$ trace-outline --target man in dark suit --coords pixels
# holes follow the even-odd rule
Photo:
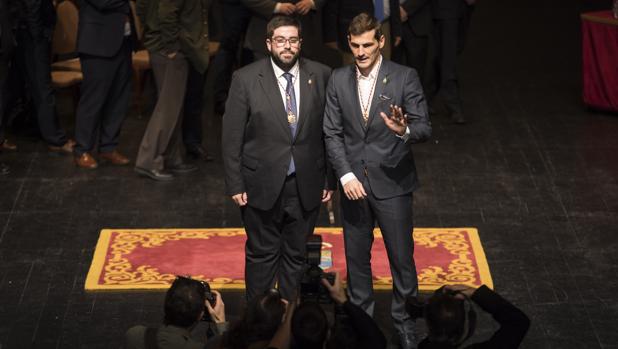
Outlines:
[[[403,63],[415,69],[420,77],[423,86],[427,91],[430,76],[427,69],[431,69],[429,55],[433,26],[433,18],[432,13],[431,0],[405,0],[400,6],[400,14],[402,25],[402,44],[393,55],[393,60],[399,63]]]
[[[77,50],[80,56],[83,75],[80,98],[76,113],[76,136],[75,157],[76,163],[80,168],[94,169],[99,165],[92,155],[93,149],[98,148],[100,158],[106,160],[115,165],[126,165],[130,160],[117,151],[119,133],[130,104],[132,67],[131,53],[136,37],[129,0],[79,0],[79,22],[77,42]],[[94,143],[98,141],[98,146]]]
[[[363,13],[353,19],[349,29],[349,45],[355,58],[355,64],[334,70],[328,85],[324,124],[325,139],[329,159],[342,186],[343,192],[341,203],[346,254],[348,291],[351,301],[373,315],[374,304],[370,258],[375,220],[380,227],[389,259],[393,283],[392,315],[401,348],[414,348],[413,322],[405,309],[406,296],[417,293],[417,278],[413,255],[412,193],[418,186],[414,160],[410,144],[428,139],[431,134],[431,126],[427,116],[427,108],[419,78],[413,69],[396,64],[383,58],[380,51],[384,44],[384,37],[380,31],[380,23],[373,17]]]
[[[322,131],[325,91],[330,69],[324,65],[299,57],[302,42],[299,21],[291,17],[277,16],[268,23],[266,45],[271,56],[253,63],[239,70],[234,74],[223,120],[222,142],[227,192],[240,208],[247,235],[245,277],[248,300],[275,286],[276,281],[283,298],[290,300],[296,298],[296,290],[305,258],[305,245],[307,237],[312,234],[321,202],[330,201],[334,180],[326,182],[325,150]]]
[[[459,89],[458,77],[456,69],[458,53],[462,51],[468,24],[475,0],[432,0],[432,9],[434,21],[436,45],[437,54],[435,60],[437,75],[436,79],[437,85],[435,96],[441,98],[453,122],[459,124],[465,124],[465,119]]]
[[[323,48],[322,39],[321,9],[327,0],[242,0],[242,3],[252,12],[252,16],[249,22],[245,38],[245,46],[253,52],[255,59],[259,59],[269,55],[264,46],[263,41],[263,34],[265,31],[267,22],[276,14],[297,16],[305,33],[311,33],[303,39],[304,49],[302,55],[307,58],[320,61],[320,54]]]

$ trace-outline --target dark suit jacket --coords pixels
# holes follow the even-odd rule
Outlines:
[[[287,121],[287,117],[270,58],[266,58],[242,68],[234,73],[223,119],[222,143],[224,164],[226,175],[227,194],[232,195],[247,192],[249,206],[268,211],[274,205],[283,187],[292,153],[294,157],[299,194],[304,210],[312,210],[320,204],[322,191],[325,187],[326,171],[325,150],[322,130],[326,85],[331,69],[321,64],[305,59],[300,59],[300,94],[299,121],[296,136],[293,140]],[[328,187],[334,187],[334,179]]]
[[[465,346],[465,347],[439,343],[432,343],[426,337],[419,345],[419,349],[453,349],[457,348],[474,349],[486,349],[501,348],[505,349],[514,348],[518,348],[523,340],[530,326],[530,319],[519,309],[483,284],[472,294],[471,299],[485,311],[489,313],[499,323],[500,327],[492,336],[489,340]]]
[[[132,33],[131,37],[135,41],[135,28],[132,21],[133,17],[131,11],[129,0],[79,0],[79,21],[77,41],[77,52],[102,57],[113,57],[120,49],[124,40],[125,22],[128,17],[132,25],[131,31]]]
[[[378,75],[369,116],[368,127],[364,128],[357,90],[356,65],[339,68],[332,73],[328,86],[324,124],[324,131],[329,160],[338,178],[352,171],[361,182],[366,169],[373,194],[380,200],[410,193],[418,186],[415,165],[410,143],[420,142],[429,138],[431,134],[431,125],[428,118],[426,103],[420,81],[415,70],[384,59]],[[410,136],[406,142],[396,136],[384,123],[379,113],[384,111],[388,116],[390,104],[401,106],[410,116],[409,121]]]
[[[401,5],[408,14],[408,20],[401,26],[406,26],[417,36],[427,36],[432,33],[433,23],[431,0],[407,0]]]
[[[273,12],[277,3],[295,3],[300,0],[242,0],[242,3],[253,13],[249,23],[245,38],[246,45],[253,51],[265,55],[269,54],[266,48],[266,28],[268,21],[274,16]],[[324,4],[326,0],[314,0],[316,9],[303,16],[299,17],[302,28],[303,41],[301,54],[312,59],[316,59],[319,55],[318,51],[322,49],[321,20],[322,14],[320,10]]]
[[[324,10],[324,42],[337,42],[339,49],[343,51],[350,52],[347,36],[348,34],[348,28],[353,18],[363,12],[374,15],[374,5],[373,0],[329,0],[326,4]],[[401,36],[401,24],[399,12],[399,0],[389,0],[391,15],[388,20],[391,26],[391,37]]]

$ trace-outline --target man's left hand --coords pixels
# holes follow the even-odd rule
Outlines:
[[[295,4],[296,8],[296,13],[297,13],[301,15],[306,15],[311,10],[314,8],[314,4],[313,0],[302,0]]]
[[[407,126],[407,121],[405,115],[404,115],[401,107],[394,105],[390,105],[390,115],[385,114],[384,112],[380,112],[380,115],[384,121],[387,127],[401,137],[405,134]]]
[[[216,290],[212,290],[212,292],[215,296],[215,303],[214,308],[207,299],[205,302],[206,307],[211,317],[215,323],[225,323],[225,306],[222,298],[220,293]]]
[[[398,47],[401,43],[402,39],[401,36],[396,36],[393,44],[394,47]]]
[[[323,191],[322,198],[322,203],[325,203],[331,200],[333,192],[335,191],[331,190],[324,189]]]

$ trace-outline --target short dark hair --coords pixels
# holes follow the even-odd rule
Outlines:
[[[276,29],[280,27],[287,26],[293,26],[298,29],[299,37],[302,37],[302,29],[300,21],[296,17],[278,15],[273,17],[267,24],[267,38],[272,38]]]
[[[296,348],[303,349],[322,349],[328,333],[328,321],[322,308],[316,302],[304,302],[295,309],[292,319],[291,326],[291,332]]]
[[[204,287],[200,282],[187,278],[177,278],[172,284],[166,294],[164,307],[165,313],[165,324],[188,328],[197,322],[201,313],[204,309],[205,301]]]
[[[434,343],[447,343],[451,345],[458,345],[466,335],[469,330],[466,323],[466,319],[465,300],[457,298],[451,293],[436,291],[428,301],[425,311],[425,319],[427,323],[429,340]]]
[[[379,41],[382,35],[381,28],[381,23],[373,16],[366,13],[362,13],[353,18],[348,28],[348,35],[350,36],[354,35],[355,36],[361,35],[366,32],[373,30],[375,30],[375,38]]]

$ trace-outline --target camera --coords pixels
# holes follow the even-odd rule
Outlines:
[[[330,284],[333,285],[335,281],[335,273],[324,272],[320,265],[321,260],[322,236],[314,234],[309,237],[306,243],[306,259],[305,264],[300,282],[300,292],[301,302],[310,301],[324,304],[333,303],[328,291],[321,281],[322,278],[327,279]]]
[[[205,299],[210,303],[211,307],[214,307],[216,303],[216,295],[211,290],[210,285],[206,281],[194,279],[188,276],[177,276],[177,278],[187,279],[199,283],[202,287]],[[201,321],[209,322],[213,322],[209,311],[204,304],[204,314]]]

